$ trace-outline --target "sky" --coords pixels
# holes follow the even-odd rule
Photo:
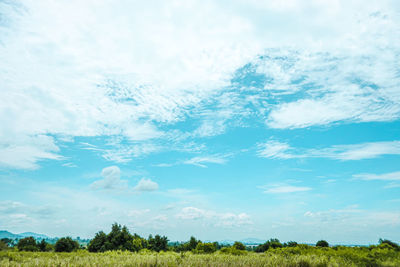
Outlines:
[[[161,1],[94,0],[24,1],[0,0],[0,228],[16,233],[29,231],[54,236],[92,237],[100,230],[109,231],[113,222],[127,225],[130,231],[145,236],[151,233],[166,235],[171,240],[188,240],[191,234],[203,240],[237,240],[248,238],[291,240],[312,243],[323,238],[331,243],[350,244],[374,244],[380,237],[400,242],[400,3],[394,0],[338,0],[236,1],[181,0]]]

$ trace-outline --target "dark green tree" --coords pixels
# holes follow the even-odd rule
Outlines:
[[[106,251],[105,244],[107,240],[107,236],[103,231],[99,231],[101,232],[96,233],[95,237],[89,242],[88,247],[89,252],[102,252]]]
[[[298,243],[294,241],[290,241],[286,243],[284,243],[284,247],[295,247],[299,244]]]
[[[32,237],[25,237],[27,238],[20,239],[18,242],[17,246],[18,250],[23,251],[39,251],[39,249],[37,245],[36,240]]]
[[[193,251],[196,253],[212,253],[216,251],[216,247],[214,243],[205,243],[199,242],[197,245],[195,250]]]
[[[149,249],[157,252],[162,251],[166,251],[168,248],[168,238],[165,236],[156,235],[155,234],[154,239],[151,234],[148,239],[148,247]]]
[[[242,243],[238,241],[237,241],[233,244],[233,248],[234,248],[238,250],[246,250],[246,246]]]
[[[396,243],[390,240],[386,239],[384,239],[380,238],[379,241],[379,243],[380,245],[387,244],[393,248],[397,250],[400,250],[400,246]]]
[[[187,250],[191,251],[191,250],[195,249],[197,245],[200,241],[201,240],[197,240],[194,236],[191,236],[189,242],[187,244]]]
[[[319,240],[316,244],[317,247],[329,247],[329,243],[327,241],[323,240]]]
[[[255,252],[264,252],[271,248],[282,248],[283,246],[278,239],[274,238],[269,240],[263,244],[260,245],[256,247]]]
[[[40,243],[37,244],[38,247],[40,251],[45,252],[45,251],[49,251],[50,246],[49,245],[43,238]]]
[[[55,251],[58,252],[69,252],[76,251],[79,247],[79,243],[76,241],[72,240],[72,238],[70,237],[64,237],[57,240],[57,241],[55,245]]]
[[[5,250],[9,248],[7,244],[2,240],[0,240],[0,251]]]

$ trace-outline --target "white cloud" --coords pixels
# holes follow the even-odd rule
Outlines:
[[[296,128],[342,121],[390,121],[399,118],[400,107],[399,78],[397,74],[399,27],[398,6],[391,1],[381,1],[367,4],[360,0],[346,1],[266,1],[233,1],[229,3],[210,1],[171,2],[159,1],[155,3],[116,1],[46,1],[2,2],[0,9],[2,20],[0,26],[0,73],[2,82],[0,116],[1,127],[0,132],[0,164],[9,168],[35,169],[41,160],[60,159],[57,142],[48,142],[56,147],[47,147],[33,141],[38,136],[50,135],[57,139],[63,136],[110,136],[119,135],[131,142],[147,142],[166,137],[160,126],[170,125],[194,115],[193,110],[202,114],[208,109],[224,115],[215,120],[196,114],[202,121],[194,136],[205,137],[223,133],[228,128],[227,120],[255,113],[259,118],[266,119],[268,126],[276,128]],[[229,94],[212,108],[204,107],[209,99],[229,89],[232,78],[238,69],[252,61],[258,61],[257,74],[266,76],[265,88],[255,88],[256,95],[245,99],[257,110],[248,112],[242,103],[229,102]],[[117,151],[106,151],[104,158],[118,162],[126,162],[139,155],[145,155],[122,147]],[[301,92],[301,99],[287,101],[278,97],[279,93],[288,94]],[[5,157],[5,153],[11,155],[10,160]]]
[[[257,153],[259,157],[283,159],[300,158],[327,158],[339,160],[358,160],[375,158],[386,155],[400,155],[400,141],[369,142],[359,144],[335,145],[327,148],[315,149],[310,149],[292,148],[289,144],[276,141],[269,141],[265,143],[258,144],[259,149]]]
[[[379,174],[375,174],[369,173],[357,174],[353,175],[353,178],[357,179],[366,180],[373,180],[392,181],[400,181],[400,171],[396,172],[387,173]]]
[[[202,156],[194,157],[190,159],[183,162],[185,164],[194,165],[200,167],[206,168],[208,166],[204,164],[206,163],[221,164],[225,164],[227,160],[226,161],[226,156],[213,155],[211,156]]]
[[[142,178],[134,188],[134,190],[139,192],[148,191],[154,191],[158,190],[159,186],[158,184],[150,179]]]
[[[262,187],[265,189],[264,193],[279,194],[292,193],[299,192],[303,192],[312,190],[312,188],[308,187],[299,186],[285,185],[271,185],[273,186],[268,186]]]
[[[289,144],[273,140],[270,140],[269,142],[263,143],[258,144],[258,153],[257,153],[259,157],[270,158],[287,159],[296,157],[296,156],[289,153],[290,150],[292,149]]]
[[[212,225],[218,227],[228,228],[233,227],[238,227],[246,225],[251,225],[253,223],[249,215],[245,213],[241,213],[237,214],[233,213],[221,213],[214,211],[210,210],[206,210],[194,207],[185,207],[175,216],[179,219],[186,220],[200,220],[204,221],[204,223]]]
[[[371,142],[358,144],[342,145],[336,145],[329,148],[321,149],[316,149],[308,150],[307,154],[311,157],[324,157],[342,160],[356,160],[376,158],[385,155],[400,155],[400,141],[388,141],[384,142]]]
[[[128,181],[126,180],[121,180],[120,178],[121,172],[118,166],[111,166],[103,169],[101,175],[103,179],[96,181],[91,184],[91,188],[96,189],[117,190],[127,189],[128,185]]]
[[[44,135],[38,135],[34,136],[8,136],[3,139],[0,139],[0,166],[23,169],[36,169],[40,166],[36,162],[46,160],[60,160],[64,158],[58,154],[59,150],[52,137]]]

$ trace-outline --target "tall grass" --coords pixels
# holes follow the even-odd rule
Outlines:
[[[295,248],[272,249],[265,253],[261,253],[247,252],[242,255],[235,255],[218,252],[210,254],[196,254],[189,252],[182,253],[170,252],[162,252],[158,253],[146,251],[142,251],[137,253],[118,251],[112,251],[101,253],[90,253],[83,250],[71,253],[39,252],[28,252],[6,251],[0,252],[0,266],[140,266],[144,267],[157,266],[218,266],[222,267],[233,266],[264,266],[295,267],[356,266],[374,267],[375,266],[389,267],[400,266],[400,252],[385,248],[376,248],[372,249],[364,248],[329,248],[323,249],[297,247]]]

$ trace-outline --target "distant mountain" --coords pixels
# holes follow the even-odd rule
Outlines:
[[[14,234],[8,231],[2,230],[0,230],[0,239],[5,238],[13,239],[18,238],[20,238],[20,236],[16,234]]]
[[[36,239],[44,239],[49,238],[48,236],[41,234],[39,234],[31,232],[26,232],[18,234],[15,234],[8,231],[2,230],[0,230],[0,239],[5,238],[16,239],[20,239],[25,237],[29,237],[31,236],[35,238]]]
[[[26,232],[18,234],[19,236],[26,237],[31,237],[31,236],[35,238],[36,239],[45,239],[49,238],[49,237],[43,234],[39,234],[31,232]]]
[[[262,244],[266,242],[266,241],[261,239],[255,238],[245,238],[247,239],[243,239],[239,241],[242,242],[244,244]]]

